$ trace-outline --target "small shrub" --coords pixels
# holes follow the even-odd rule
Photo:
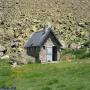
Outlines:
[[[45,87],[44,87],[40,90],[51,90],[53,89],[48,86]]]
[[[87,51],[87,49],[86,48],[83,48],[79,49],[66,49],[62,50],[62,52],[61,56],[63,60],[68,60],[66,59],[72,60],[79,59],[90,58],[90,52],[86,53]]]
[[[48,85],[50,85],[58,83],[58,80],[56,79],[49,81]]]

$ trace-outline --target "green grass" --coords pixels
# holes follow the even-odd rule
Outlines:
[[[7,82],[11,74],[11,69],[10,65],[9,65],[7,60],[0,60],[0,88],[6,86],[5,82],[6,84],[6,80]]]
[[[0,87],[9,86],[7,87],[12,87],[12,86],[17,88],[17,90],[90,90],[90,63],[87,62],[90,62],[89,60],[83,60],[82,63],[80,61],[76,62],[75,61],[70,63],[66,62],[62,62],[57,64],[34,64],[18,66],[17,68],[11,68],[9,67],[11,66],[6,64],[7,67],[4,67],[2,62],[2,66],[0,63]]]

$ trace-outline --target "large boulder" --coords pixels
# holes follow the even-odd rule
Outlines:
[[[80,44],[72,43],[70,46],[71,49],[80,49],[81,47],[81,45]]]
[[[5,54],[6,50],[6,48],[4,46],[0,45],[0,57],[1,57]]]
[[[2,59],[9,59],[9,55],[5,55],[0,58]]]
[[[0,52],[0,57],[2,57],[4,55],[3,52]]]
[[[0,52],[4,52],[6,49],[4,46],[0,45]]]
[[[66,41],[60,40],[61,44],[62,44],[62,48],[67,48],[69,46],[64,42]]]

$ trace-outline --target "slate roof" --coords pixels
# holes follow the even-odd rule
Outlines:
[[[44,41],[48,36],[51,32],[52,33],[56,40],[59,45],[62,45],[60,43],[52,31],[52,29],[50,28],[45,28],[42,30],[34,33],[31,38],[29,38],[24,47],[26,48],[34,46],[41,46],[44,42]]]

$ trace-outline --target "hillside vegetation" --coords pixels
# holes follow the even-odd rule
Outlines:
[[[41,29],[42,28],[46,25],[52,26],[56,35],[58,38],[62,43],[66,47],[70,46],[70,48],[74,48],[73,47],[76,43],[76,46],[81,45],[84,43],[89,41],[90,39],[90,0],[0,0],[0,44],[6,47],[7,49],[7,53],[13,61],[14,59],[18,60],[24,59],[24,61],[26,56],[27,58],[26,54],[25,56],[24,45],[26,41],[31,35],[34,32]],[[16,49],[15,47],[14,50],[11,46],[13,39],[16,39],[17,43]],[[75,43],[74,45],[72,44]]]

